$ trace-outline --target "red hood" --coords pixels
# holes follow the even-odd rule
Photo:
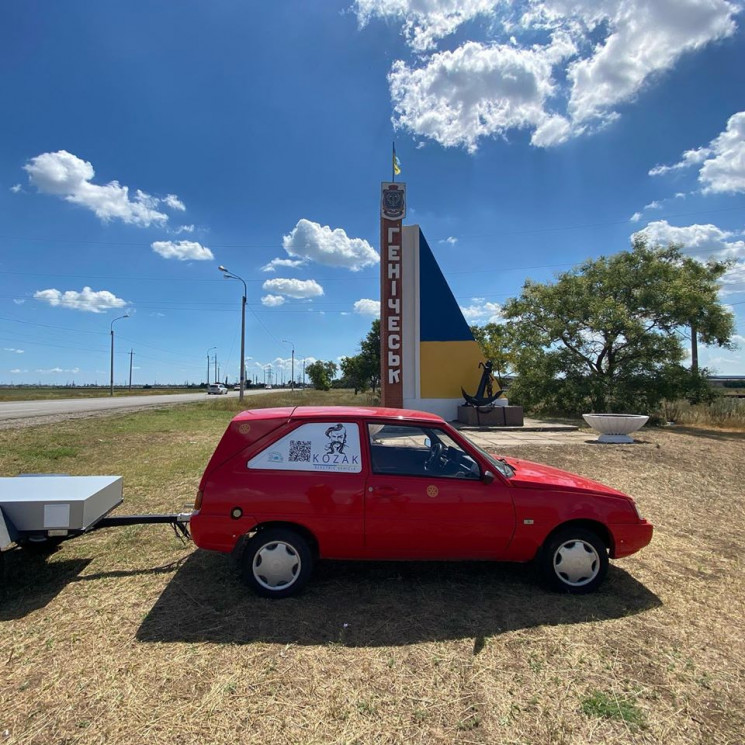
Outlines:
[[[565,490],[573,490],[598,493],[615,496],[628,497],[624,493],[595,481],[554,467],[519,459],[506,458],[505,460],[514,468],[515,474],[510,480],[511,485],[523,488],[549,488]]]

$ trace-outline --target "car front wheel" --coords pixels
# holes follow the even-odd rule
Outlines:
[[[282,528],[271,528],[260,531],[249,540],[242,557],[241,566],[241,576],[244,582],[261,596],[271,598],[285,598],[300,592],[307,582],[312,570],[313,556],[306,540],[296,532]]]
[[[584,594],[592,592],[601,584],[608,570],[608,556],[606,546],[596,533],[584,528],[571,526],[559,530],[548,538],[538,559],[540,571],[544,579],[551,588],[557,591],[575,594]]]

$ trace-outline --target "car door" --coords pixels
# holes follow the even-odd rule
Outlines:
[[[364,558],[364,535],[363,531],[365,478],[361,453],[361,438],[362,426],[355,422],[342,420],[304,422],[269,444],[248,460],[246,464],[239,463],[238,468],[244,472],[244,478],[237,483],[250,492],[251,498],[246,510],[259,522],[282,522],[303,525],[315,536],[322,558]]]
[[[476,458],[456,442],[442,429],[405,424],[384,424],[369,422],[367,427],[370,466],[365,491],[365,550],[369,558],[392,559],[494,559],[502,557],[514,531],[515,515],[509,487],[498,476],[490,484],[484,481]],[[441,463],[433,462],[433,448],[442,445]]]

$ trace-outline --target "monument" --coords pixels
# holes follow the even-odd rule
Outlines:
[[[390,181],[381,183],[381,242],[381,404],[386,407],[417,409],[437,414],[449,421],[456,419],[459,405],[464,403],[462,391],[478,391],[482,375],[484,357],[419,225],[403,226],[406,213],[406,183]]]

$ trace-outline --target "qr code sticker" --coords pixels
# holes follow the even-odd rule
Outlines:
[[[311,441],[294,441],[290,440],[289,461],[292,462],[310,462],[311,458]]]

